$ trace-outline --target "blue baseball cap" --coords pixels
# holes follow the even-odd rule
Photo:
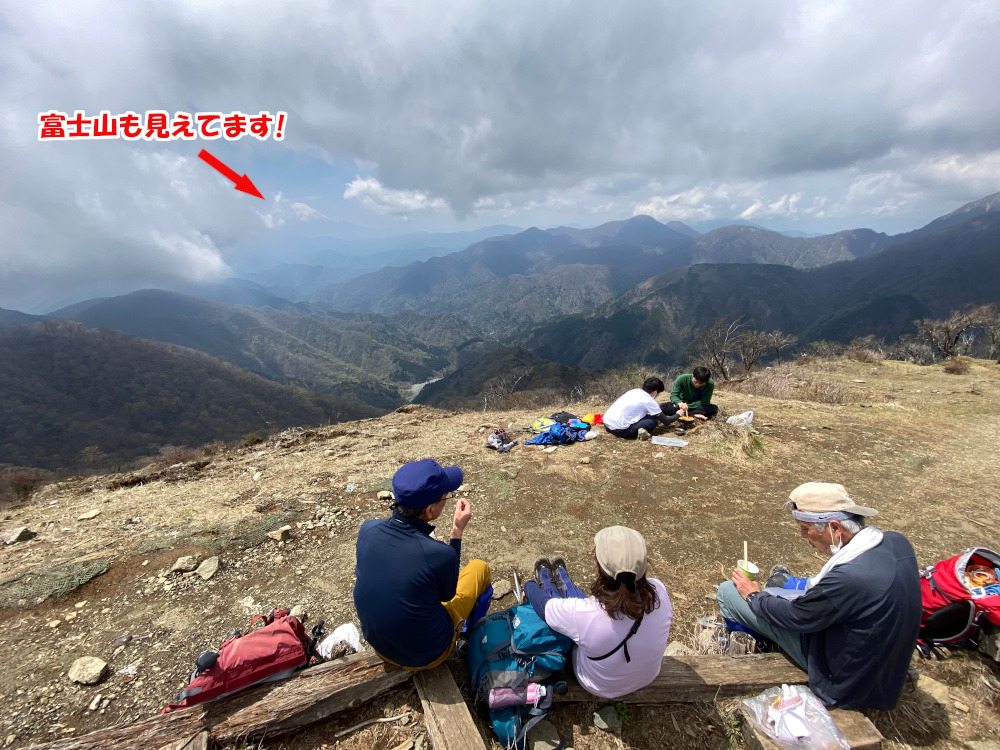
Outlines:
[[[457,466],[443,467],[434,460],[428,458],[404,464],[395,474],[392,481],[393,492],[396,502],[406,508],[419,509],[435,503],[444,495],[458,489],[463,482],[463,471]]]

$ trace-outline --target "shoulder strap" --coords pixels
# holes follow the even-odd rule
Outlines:
[[[626,663],[630,663],[630,657],[627,646],[627,641],[635,635],[642,621],[644,613],[640,613],[639,617],[635,621],[629,632],[623,640],[613,649],[604,655],[597,657],[587,657],[594,661],[600,661],[608,658],[614,654],[620,649],[624,649]]]

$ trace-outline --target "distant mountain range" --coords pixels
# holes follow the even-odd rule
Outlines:
[[[383,268],[331,286],[327,281],[340,278],[331,267],[286,265],[252,278],[176,291],[145,290],[122,296],[81,302],[40,317],[0,308],[0,357],[17,388],[5,389],[0,462],[69,467],[86,431],[86,420],[105,420],[92,444],[109,455],[130,457],[165,441],[208,440],[234,434],[257,422],[243,406],[211,407],[248,393],[249,404],[272,398],[288,418],[257,408],[269,424],[375,415],[399,407],[409,385],[439,379],[420,392],[420,401],[451,407],[472,405],[492,378],[513,367],[531,371],[530,388],[568,388],[596,376],[592,371],[640,362],[663,369],[687,363],[696,335],[718,317],[745,319],[758,329],[797,334],[802,342],[824,339],[843,341],[870,333],[891,340],[912,331],[914,318],[945,316],[951,309],[1000,301],[1000,192],[967,205],[912,232],[891,236],[859,228],[816,237],[794,237],[745,224],[717,228],[703,234],[677,221],[665,225],[645,215],[592,228],[534,228],[476,241],[461,251]],[[190,377],[156,380],[146,361],[172,374],[189,368],[203,374],[203,392]],[[157,428],[148,430],[135,419],[137,400]],[[87,409],[66,423],[77,391]],[[203,405],[196,419],[185,410],[188,401]],[[67,434],[65,450],[52,448],[61,433]],[[114,436],[118,429],[142,433],[137,438]],[[66,317],[88,328],[52,321]],[[53,458],[31,452],[42,444]],[[227,409],[233,410],[233,425],[224,422]]]
[[[648,280],[590,313],[548,321],[514,340],[546,359],[573,365],[598,368],[635,360],[667,365],[685,361],[696,334],[718,317],[733,319],[742,316],[760,330],[780,330],[797,335],[804,341],[824,339],[846,342],[869,333],[891,340],[912,332],[914,318],[938,317],[964,305],[992,303],[1000,299],[1000,212],[968,212],[963,223],[948,222],[934,223],[868,257],[806,270],[781,265],[745,264],[700,264],[672,270]]]

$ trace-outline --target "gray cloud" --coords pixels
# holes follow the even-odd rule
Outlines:
[[[1000,101],[994,90],[1000,67],[1000,6],[987,0],[927,0],[704,3],[489,3],[417,2],[204,3],[192,1],[154,4],[33,2],[6,5],[0,14],[0,94],[7,105],[0,119],[0,220],[7,231],[0,274],[0,306],[38,305],[61,294],[223,275],[244,242],[336,208],[341,219],[355,211],[365,224],[418,216],[427,228],[446,229],[455,222],[590,223],[648,211],[662,220],[736,217],[831,230],[851,225],[904,230],[1000,187]],[[220,185],[193,156],[203,143],[38,143],[36,115],[49,110],[288,111],[289,125],[285,142],[223,144],[244,161],[322,157],[344,181],[316,206],[283,177],[284,205],[258,205]]]

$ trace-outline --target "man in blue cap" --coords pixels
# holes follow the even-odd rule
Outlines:
[[[461,541],[464,529],[472,518],[471,504],[465,498],[455,502],[450,542],[445,544],[431,537],[434,527],[429,524],[442,514],[449,494],[463,484],[463,472],[458,466],[443,467],[431,458],[406,463],[395,473],[392,483],[395,502],[391,519],[365,521],[360,530],[356,547],[356,579],[354,599],[364,637],[384,660],[410,670],[430,669],[442,663],[451,651],[462,626],[490,585],[490,568],[483,560],[474,560],[460,570]]]

